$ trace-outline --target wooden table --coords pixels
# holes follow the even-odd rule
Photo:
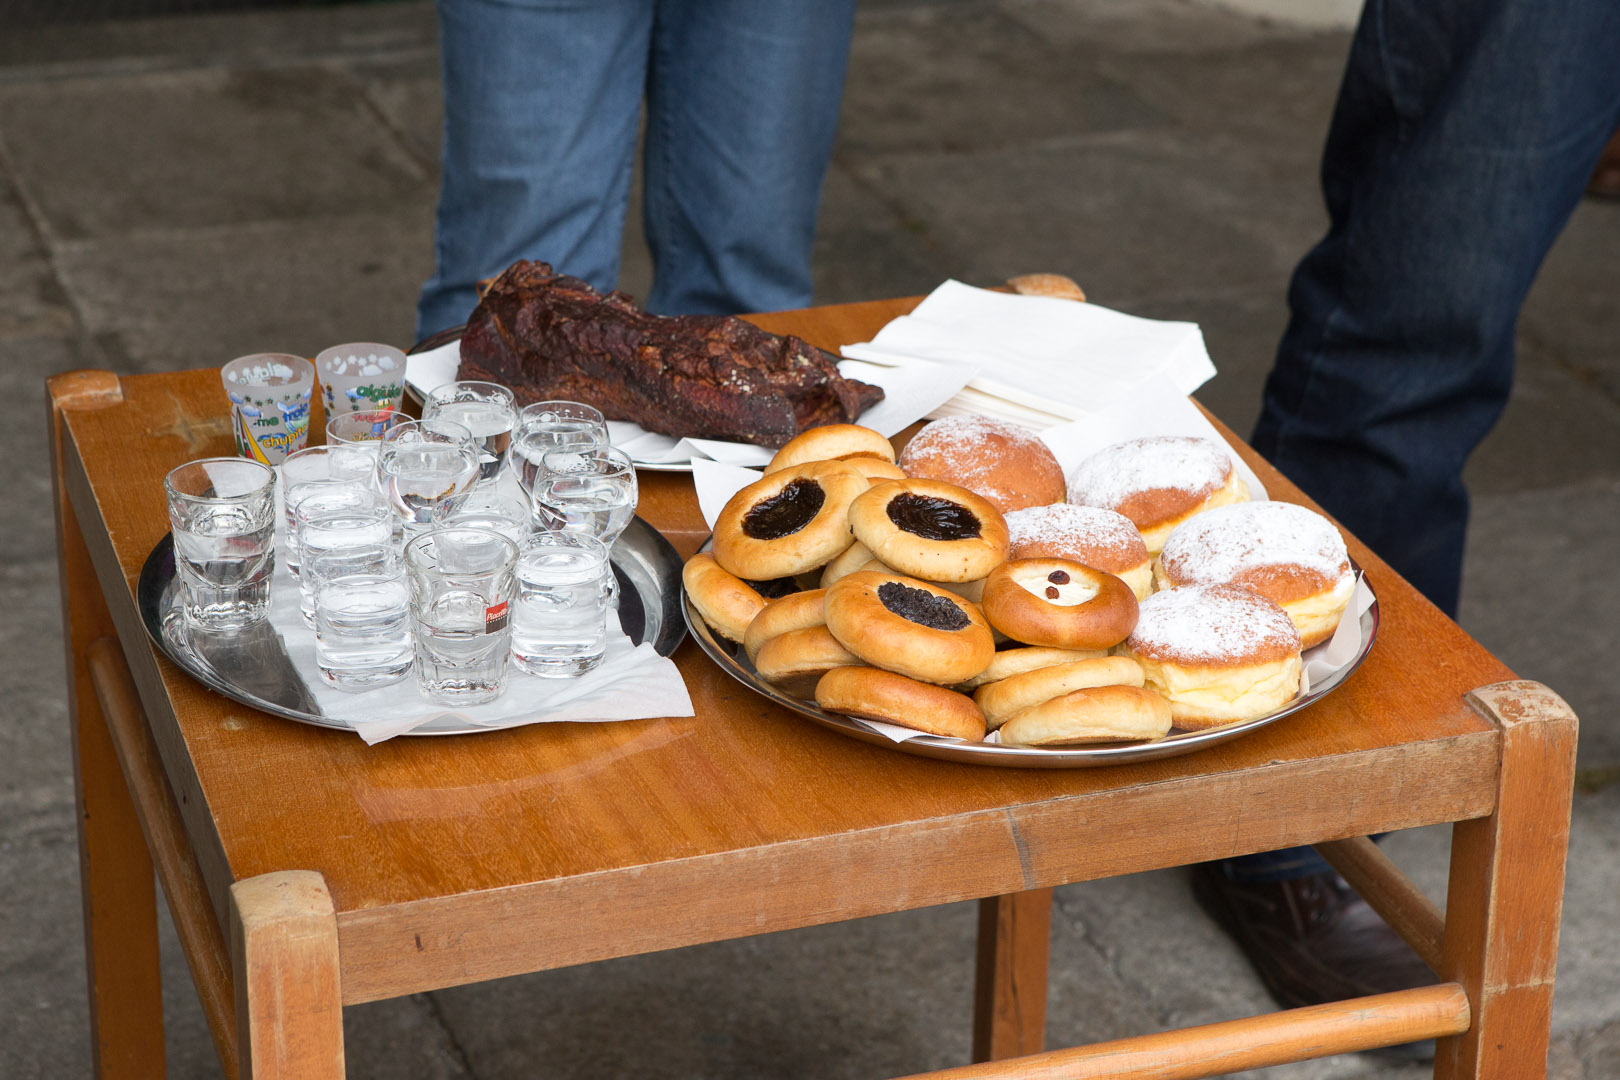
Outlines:
[[[381,745],[263,715],[206,691],[153,650],[138,618],[132,592],[143,560],[167,529],[160,478],[177,463],[233,451],[215,371],[126,377],[82,371],[51,380],[50,400],[96,1075],[150,1079],[164,1072],[153,873],[163,882],[227,1075],[323,1080],[343,1075],[342,1005],[608,958],[975,898],[982,899],[974,1058],[1012,1060],[938,1075],[1196,1077],[1432,1036],[1441,1037],[1435,1076],[1522,1079],[1544,1075],[1577,725],[1557,695],[1513,675],[1357,542],[1350,546],[1382,600],[1381,635],[1362,669],[1328,700],[1252,735],[1193,755],[1136,765],[1067,771],[997,769],[920,759],[851,740],[787,714],[732,681],[688,642],[676,653],[697,717],[594,725],[547,725],[478,736],[398,739]],[[1051,886],[1316,842],[1440,972],[1435,987],[1021,1058],[1042,1051]],[[1447,921],[1362,838],[1368,833],[1455,821]],[[891,301],[762,316],[755,321],[830,348],[867,338],[913,302]],[[686,477],[644,474],[641,513],[688,555],[706,535]],[[1274,496],[1304,502],[1298,490],[1240,445]]]

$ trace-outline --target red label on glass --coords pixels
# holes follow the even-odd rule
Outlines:
[[[497,605],[487,608],[485,612],[485,633],[493,633],[502,630],[507,625],[508,613],[508,602],[503,602]]]

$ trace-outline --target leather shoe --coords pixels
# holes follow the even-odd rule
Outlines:
[[[1293,1008],[1434,984],[1437,977],[1395,931],[1334,872],[1275,882],[1240,882],[1232,880],[1218,863],[1193,866],[1193,892],[1201,907],[1236,941],[1272,996],[1282,1007]],[[1431,1040],[1371,1052],[1408,1061],[1432,1060],[1435,1046]]]

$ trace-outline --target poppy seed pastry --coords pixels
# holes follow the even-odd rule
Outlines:
[[[1010,537],[1008,559],[1042,558],[1067,559],[1114,575],[1124,580],[1139,601],[1153,590],[1152,559],[1139,531],[1131,520],[1112,510],[1061,502],[1017,511],[1005,515]]]
[[[1286,502],[1264,501],[1236,504],[1199,514],[1172,532],[1154,567],[1155,579],[1161,589],[1190,584],[1231,584],[1251,588],[1280,606],[1290,616],[1307,649],[1332,637],[1354,591],[1355,579],[1342,535],[1328,519],[1303,506]]]
[[[1062,501],[1066,489],[1063,471],[1052,452],[1033,430],[1013,422],[977,415],[945,417],[927,424],[905,445],[898,462],[908,477],[947,481],[979,494],[1002,512]]]
[[[1068,500],[1076,504],[1113,510],[1130,519],[1137,527],[1150,554],[1157,554],[1171,531],[1196,513],[1248,499],[1248,490],[1225,446],[1210,439],[1184,436],[1157,436],[1130,440],[1108,446],[1082,461],[1068,481]]]
[[[993,638],[983,615],[974,605],[937,586],[901,576],[863,571],[844,577],[827,589],[824,606],[827,629],[843,646],[869,664],[929,683],[954,684],[975,676],[987,667],[994,652]]]
[[[825,672],[815,688],[815,699],[820,708],[865,719],[890,723],[935,735],[958,738],[971,742],[982,742],[986,733],[984,720],[976,704],[967,696],[946,688],[917,681],[896,673],[871,667],[841,666]]]
[[[1228,585],[1190,585],[1157,592],[1141,603],[1139,621],[1122,649],[1142,665],[1146,685],[1162,694],[1169,701],[1176,726],[1192,730],[1263,717],[1292,699],[1299,691],[1302,666],[1299,634],[1282,608],[1249,589]]]
[[[763,581],[784,578],[822,567],[851,544],[847,521],[848,508],[856,497],[870,489],[865,476],[839,461],[816,461],[781,470],[742,488],[727,501],[714,525],[713,555],[721,567],[743,579]]]
[[[956,485],[928,479],[910,479],[874,485],[850,504],[848,522],[856,540],[865,545],[878,560],[903,574],[937,582],[963,582],[981,579],[1006,559],[1007,529],[1001,513],[985,499]]]

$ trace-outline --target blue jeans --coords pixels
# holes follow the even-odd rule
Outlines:
[[[646,102],[644,225],[654,261],[654,286],[645,306],[661,313],[729,313],[805,306],[811,297],[810,256],[823,179],[836,134],[855,0],[439,0],[445,116],[441,190],[436,219],[435,270],[417,305],[419,337],[465,321],[476,302],[475,283],[521,258],[541,259],[604,290],[615,287],[643,98]]]
[[[1542,260],[1574,208],[1606,142],[1620,124],[1620,5],[1610,0],[1368,0],[1352,46],[1324,152],[1322,182],[1330,217],[1329,233],[1298,266],[1288,293],[1292,316],[1267,385],[1252,445],[1447,613],[1456,613],[1469,500],[1460,477],[1465,460],[1498,418],[1510,392],[1518,312]],[[1328,869],[1309,848],[1297,848],[1231,860],[1233,875],[1254,880],[1301,876]]]

